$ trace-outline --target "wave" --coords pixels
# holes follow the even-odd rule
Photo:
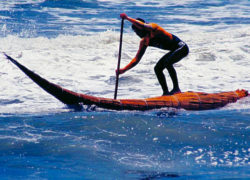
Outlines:
[[[106,97],[113,97],[113,93],[115,76],[115,72],[118,54],[119,42],[119,32],[109,30],[104,32],[86,36],[82,35],[60,35],[54,38],[39,37],[33,38],[22,38],[11,35],[0,38],[0,49],[17,59],[29,68],[49,80],[71,90]],[[190,49],[190,55],[175,65],[179,77],[179,81],[182,91],[192,91],[215,92],[235,90],[239,88],[250,90],[249,69],[250,47],[248,43],[250,39],[250,34],[247,28],[235,29],[237,28],[221,32],[212,32],[208,33],[198,29],[193,29],[193,35],[188,32],[175,33],[188,44]],[[43,92],[31,81],[23,74],[5,60],[4,56],[0,55],[0,80],[2,85],[0,89],[1,94],[0,99],[13,99],[19,101],[15,105],[11,103],[4,107],[0,105],[0,112],[6,111],[11,112],[11,108],[16,107],[25,109],[29,106],[33,107],[35,112],[38,106],[44,109],[60,108],[63,106],[49,95]],[[118,94],[118,98],[144,98],[161,94],[161,89],[155,76],[153,68],[155,63],[167,52],[153,48],[148,48],[140,63],[134,68],[121,76]],[[136,54],[139,44],[139,38],[130,33],[125,33],[123,39],[122,60],[121,67],[126,65]],[[243,107],[249,108],[249,98],[245,99]],[[170,88],[173,87],[166,71],[166,77]],[[233,109],[237,106],[232,105]]]

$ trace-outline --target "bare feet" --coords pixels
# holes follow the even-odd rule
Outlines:
[[[162,96],[166,96],[171,95],[169,91],[165,92],[163,92]]]
[[[174,89],[168,94],[172,95],[176,94],[181,93],[181,90],[179,89]]]
[[[179,89],[173,89],[173,90],[169,92],[170,91],[164,92],[162,96],[167,96],[176,94],[181,93],[181,90]]]

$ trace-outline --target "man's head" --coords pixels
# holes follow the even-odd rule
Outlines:
[[[134,32],[141,38],[145,37],[146,36],[148,32],[146,30],[137,28],[136,26],[132,24],[132,26],[131,26]],[[144,20],[140,18],[136,18],[136,20],[140,21],[144,23],[145,23],[145,20]]]

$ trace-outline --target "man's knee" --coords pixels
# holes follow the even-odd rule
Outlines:
[[[154,68],[155,73],[158,74],[162,72],[163,72],[164,67],[163,69],[159,64],[156,64]]]

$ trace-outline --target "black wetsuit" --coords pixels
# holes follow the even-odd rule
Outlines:
[[[187,45],[176,36],[172,35],[173,38],[171,39],[168,37],[157,36],[150,39],[149,46],[151,46],[166,50],[171,50],[167,54],[162,57],[157,63],[154,69],[157,76],[159,82],[162,87],[163,91],[163,95],[167,95],[172,93],[171,92],[169,93],[165,77],[162,71],[166,68],[168,71],[173,82],[173,87],[172,94],[176,92],[180,91],[179,88],[177,76],[176,72],[173,66],[173,64],[179,61],[183,58],[188,55],[189,51],[189,49]]]

